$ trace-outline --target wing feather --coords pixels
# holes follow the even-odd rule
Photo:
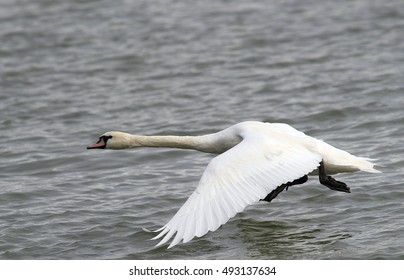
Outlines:
[[[266,136],[255,137],[249,134],[236,146],[212,159],[204,172],[196,189],[184,204],[167,224],[158,231],[162,231],[153,239],[164,238],[155,246],[159,246],[167,242],[174,236],[168,248],[172,247],[182,241],[187,242],[196,236],[200,237],[210,231],[214,231],[249,205],[257,202],[278,186],[302,177],[317,168],[321,160],[321,156],[299,145],[290,145],[288,141],[282,141]]]

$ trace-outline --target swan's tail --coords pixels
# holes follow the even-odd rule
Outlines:
[[[361,157],[354,156],[350,154],[346,153],[344,157],[340,157],[338,161],[331,161],[327,163],[326,170],[327,174],[333,174],[347,172],[351,172],[362,171],[372,173],[382,173],[375,168],[375,160],[373,159]]]
[[[333,174],[345,172],[349,172],[362,171],[372,173],[381,173],[381,171],[375,169],[375,159],[368,158],[355,156],[343,150],[334,147],[322,141],[318,143],[318,151],[323,157],[326,169],[327,174]]]
[[[356,157],[356,161],[355,166],[359,168],[362,172],[363,171],[371,173],[381,173],[381,171],[376,169],[375,167],[375,163],[373,162],[377,161],[375,159],[360,157]]]

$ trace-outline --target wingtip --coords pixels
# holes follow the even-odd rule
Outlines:
[[[155,232],[155,231],[147,229],[146,227],[142,227],[141,229],[145,232],[147,233],[151,233]]]
[[[167,251],[168,250],[172,248],[178,244],[179,243],[172,244],[172,243],[167,247]]]
[[[162,243],[162,242],[157,243],[159,244],[154,245],[154,248],[164,247],[162,246],[166,245],[166,242]],[[175,246],[176,245],[178,244],[171,244],[169,245],[168,245],[166,249],[168,250]]]

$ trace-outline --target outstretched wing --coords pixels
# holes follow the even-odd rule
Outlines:
[[[196,237],[204,236],[208,231],[214,231],[246,207],[264,198],[271,191],[278,186],[302,177],[317,168],[321,160],[321,156],[295,144],[291,145],[289,141],[281,141],[268,136],[249,133],[238,145],[212,159],[205,170],[196,189],[184,204],[167,224],[157,231],[162,231],[154,239],[163,238],[156,246],[162,245],[174,237],[168,248],[173,247],[181,241],[185,243]]]

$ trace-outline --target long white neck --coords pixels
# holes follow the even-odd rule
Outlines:
[[[140,147],[165,147],[169,148],[192,149],[199,150],[202,148],[203,150],[203,144],[201,140],[201,136],[153,136],[135,135],[131,135],[131,148]]]
[[[119,132],[113,132],[114,138],[108,141],[107,148],[114,149],[123,149],[141,147],[164,147],[169,148],[192,149],[209,153],[221,153],[231,148],[240,142],[241,138],[233,136],[225,135],[218,133],[199,136],[153,136],[135,135]]]

